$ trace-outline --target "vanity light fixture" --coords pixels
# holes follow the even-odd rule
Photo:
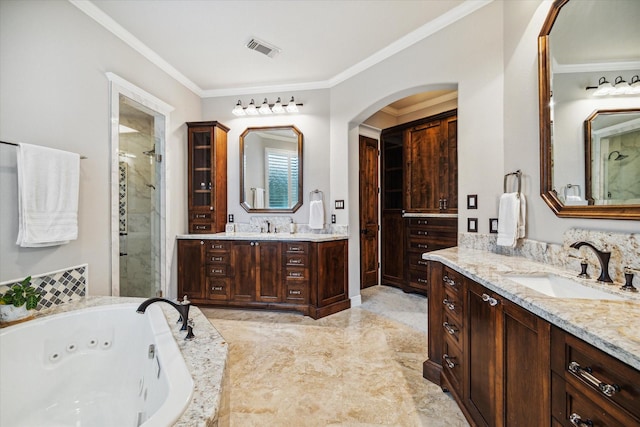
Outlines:
[[[304,104],[296,103],[294,98],[292,95],[290,102],[284,106],[279,96],[274,104],[269,104],[266,97],[258,109],[255,104],[254,99],[251,99],[250,103],[247,107],[243,107],[241,99],[240,101],[239,99],[232,111],[234,115],[239,117],[249,115],[249,116],[262,115],[293,113],[299,113],[299,108]]]
[[[246,114],[249,115],[254,116],[259,114],[259,113],[256,107],[253,99],[251,99],[250,103],[246,109],[245,110]]]
[[[640,94],[640,77],[636,75],[631,78],[631,83],[627,83],[622,76],[616,76],[613,86],[604,76],[599,79],[598,86],[589,86],[585,89],[595,97],[604,96],[636,95]]]

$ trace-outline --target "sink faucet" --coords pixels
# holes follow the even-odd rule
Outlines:
[[[156,302],[165,302],[169,304],[175,308],[179,312],[181,317],[178,322],[182,321],[182,326],[180,330],[188,330],[188,322],[189,318],[188,315],[190,306],[190,302],[185,294],[183,301],[177,303],[164,298],[158,297],[150,298],[146,300],[138,307],[136,311],[141,314],[145,312],[146,308],[150,305]]]
[[[591,248],[596,255],[600,264],[601,271],[600,275],[597,279],[598,281],[612,283],[613,281],[609,275],[608,269],[611,253],[607,251],[602,251],[597,249],[593,244],[588,242],[580,241],[581,242],[576,242],[570,245],[571,248],[580,249],[583,245]]]

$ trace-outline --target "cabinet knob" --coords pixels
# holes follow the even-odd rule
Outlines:
[[[569,417],[569,421],[570,421],[572,425],[580,427],[592,427],[593,423],[590,419],[582,420],[581,416],[576,413],[572,413]]]
[[[454,363],[455,357],[452,357],[445,353],[442,357],[446,365],[451,369],[455,367],[456,365],[455,361]]]
[[[213,211],[215,209],[213,208],[215,207],[211,206],[209,207],[210,211]]]
[[[448,333],[451,335],[455,335],[458,331],[459,330],[447,322],[443,322],[443,326],[447,332]]]
[[[443,282],[453,287],[457,286],[456,285],[456,282],[452,279],[445,275],[442,280],[443,280]]]
[[[449,310],[454,311],[455,309],[455,304],[447,299],[446,297],[443,301],[443,303]]]
[[[203,245],[204,245],[204,241],[200,241],[200,244]]]
[[[498,302],[495,298],[491,297],[487,294],[483,293],[482,295],[482,299],[484,302],[488,302],[491,307],[495,306],[499,303]]]

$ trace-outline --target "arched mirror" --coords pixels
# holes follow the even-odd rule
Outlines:
[[[261,127],[247,128],[240,137],[240,194],[241,206],[248,212],[294,213],[302,204],[302,152],[303,134],[294,126],[278,126],[276,127]]]
[[[623,138],[601,137],[608,132],[616,133],[615,129],[625,123],[634,121],[633,111],[640,110],[640,84],[637,77],[640,73],[640,25],[636,24],[640,12],[640,0],[556,0],[550,10],[538,39],[541,158],[541,196],[558,217],[569,217],[640,220],[640,188],[627,184],[640,181],[640,169],[635,161],[640,161],[640,150],[637,138],[632,131]],[[615,151],[623,154],[617,161],[618,156]]]

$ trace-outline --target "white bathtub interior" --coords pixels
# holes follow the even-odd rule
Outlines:
[[[177,420],[190,402],[193,390],[193,381],[172,334],[168,324],[162,311],[157,305],[151,305],[143,315],[136,313],[137,304],[119,304],[85,309],[42,318],[6,328],[0,334],[0,377],[2,384],[0,395],[0,425],[23,426],[47,425],[52,426],[170,426]]]

